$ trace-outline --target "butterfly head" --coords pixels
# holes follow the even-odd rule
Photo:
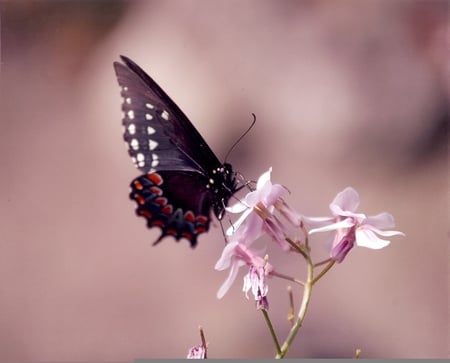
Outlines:
[[[228,163],[224,163],[222,166],[217,168],[212,171],[211,177],[209,180],[207,187],[214,195],[214,199],[215,201],[212,206],[214,211],[214,213],[219,220],[223,219],[225,208],[228,204],[228,201],[237,190],[236,175],[232,168],[232,165]]]

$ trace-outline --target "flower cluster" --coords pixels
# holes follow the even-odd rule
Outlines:
[[[383,213],[369,217],[364,214],[355,212],[359,204],[359,196],[353,188],[349,187],[338,194],[330,205],[331,217],[307,217],[302,215],[288,205],[283,198],[287,193],[287,189],[281,185],[271,183],[271,168],[258,179],[255,190],[251,191],[240,201],[226,210],[230,213],[242,213],[234,225],[227,230],[229,240],[215,266],[216,270],[230,269],[228,277],[217,293],[217,298],[222,298],[236,279],[240,267],[247,266],[249,272],[245,275],[243,290],[248,298],[248,291],[252,292],[258,309],[268,309],[268,302],[267,297],[268,291],[267,278],[276,274],[274,268],[268,261],[268,256],[263,256],[264,250],[257,251],[253,247],[253,243],[263,235],[268,235],[279,247],[283,252],[301,252],[304,256],[308,254],[308,249],[302,249],[303,244],[299,241],[293,241],[288,236],[289,227],[299,228],[306,232],[305,239],[309,236],[321,232],[329,232],[331,243],[328,261],[341,263],[354,246],[359,246],[374,249],[379,249],[387,246],[391,242],[380,237],[387,237],[405,234],[401,232],[382,229],[394,227],[394,220],[391,214]]]
[[[351,250],[356,246],[374,249],[382,249],[390,244],[388,237],[405,235],[401,232],[390,229],[394,227],[394,218],[389,212],[371,216],[356,212],[360,202],[359,194],[353,188],[348,187],[339,193],[330,204],[331,217],[308,217],[298,212],[287,204],[284,198],[289,191],[281,185],[271,183],[271,168],[258,179],[255,189],[250,191],[242,200],[226,209],[228,213],[236,213],[240,215],[234,223],[227,231],[228,242],[215,266],[216,270],[229,269],[228,277],[217,292],[217,297],[222,298],[230,288],[236,279],[240,268],[246,266],[248,270],[244,277],[243,291],[248,299],[249,293],[253,295],[257,309],[261,311],[274,341],[276,350],[276,358],[284,358],[303,322],[311,296],[313,286],[337,263],[342,263]],[[303,287],[303,295],[297,315],[294,314],[293,290],[289,286],[290,308],[288,318],[291,323],[291,328],[283,344],[281,345],[269,316],[268,294],[269,290],[268,280],[270,276],[286,279]],[[306,278],[302,280],[282,273],[270,263],[264,248],[255,249],[255,242],[263,236],[268,236],[274,245],[284,253],[296,253],[306,261]],[[328,258],[320,262],[315,262],[312,254],[313,246],[308,239],[321,232],[327,233],[329,240]],[[201,329],[202,344],[192,347],[188,354],[188,358],[206,358],[207,352],[205,338]]]

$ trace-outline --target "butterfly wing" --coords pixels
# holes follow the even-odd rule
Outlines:
[[[210,222],[211,194],[207,189],[202,176],[194,172],[162,171],[139,176],[131,184],[130,198],[136,201],[137,205],[136,213],[146,219],[149,228],[156,227],[161,228],[161,235],[154,244],[158,243],[164,236],[172,236],[177,240],[184,238],[189,240],[193,248],[196,244],[198,235],[208,231]]]
[[[156,243],[166,236],[172,236],[177,240],[186,237],[195,248],[198,235],[208,231],[211,218],[211,210],[221,219],[224,208],[232,194],[236,191],[235,177],[230,164],[221,163],[186,116],[161,88],[141,68],[128,58],[121,56],[123,63],[113,62],[119,84],[122,88],[124,138],[129,148],[129,154],[138,169],[145,173],[132,181],[130,198],[136,201],[137,205],[136,213],[146,218],[148,227],[160,227],[162,232]]]
[[[122,88],[121,94],[123,98],[122,109],[124,113],[123,121],[124,131],[124,138],[129,148],[129,154],[137,167],[143,172],[166,170],[181,170],[199,172],[205,175],[212,170],[222,165],[199,133],[181,110],[157,84],[154,80],[129,58],[121,56],[123,63],[113,62],[119,84]]]

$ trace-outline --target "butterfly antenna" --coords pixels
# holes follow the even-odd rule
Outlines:
[[[256,121],[256,115],[253,113],[252,112],[253,120],[248,128],[237,140],[231,147],[227,153],[225,157],[225,162],[227,161],[228,157],[233,150],[236,146],[248,133],[253,127],[255,125]]]

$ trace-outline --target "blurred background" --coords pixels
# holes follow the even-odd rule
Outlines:
[[[0,63],[0,361],[116,361],[140,358],[184,358],[189,348],[200,342],[197,325],[204,326],[211,358],[261,358],[274,356],[274,348],[260,312],[241,293],[241,277],[221,301],[214,296],[228,273],[212,270],[224,245],[218,222],[193,251],[185,239],[178,244],[169,238],[156,247],[150,246],[160,232],[146,228],[144,219],[134,216],[134,203],[128,199],[129,182],[139,174],[129,159],[122,138],[120,94],[111,63],[124,53],[145,69],[182,108],[221,159],[249,125],[255,112],[258,123],[231,154],[229,162],[249,179],[255,179],[272,165],[272,180],[288,187],[292,192],[287,201],[301,213],[312,216],[328,216],[328,205],[338,192],[350,185],[359,191],[362,200],[359,211],[372,215],[386,210],[394,215],[397,229],[406,233],[406,238],[396,237],[385,250],[354,249],[343,263],[334,267],[315,288],[306,321],[287,357],[350,358],[359,347],[364,358],[433,358],[449,356],[448,205],[448,37],[448,5],[446,1],[295,1],[257,0],[92,1],[9,1],[0,3],[1,48]],[[288,333],[286,282],[270,280],[270,312],[281,340]],[[282,270],[304,277],[304,263],[273,252],[270,260]],[[297,309],[301,290],[295,289]]]

